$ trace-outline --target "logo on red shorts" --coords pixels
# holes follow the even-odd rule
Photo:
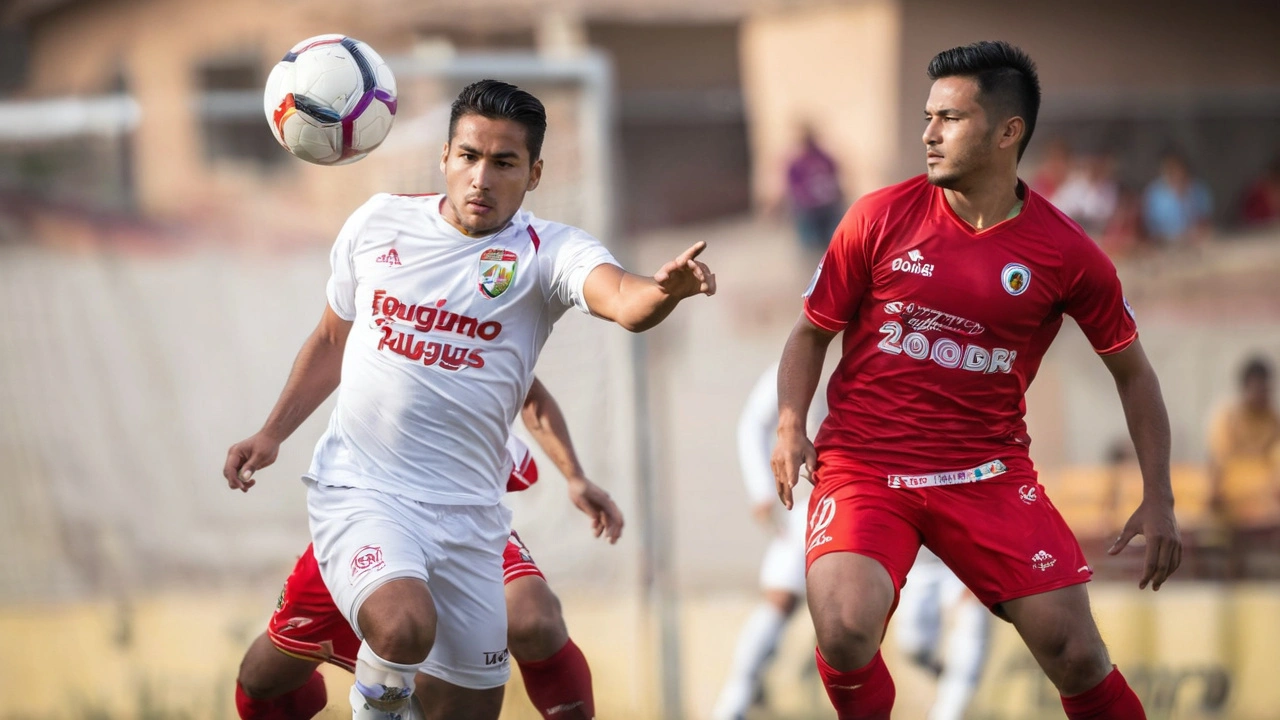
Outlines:
[[[809,522],[809,539],[806,550],[807,553],[822,545],[831,542],[833,538],[824,531],[830,526],[836,512],[836,504],[833,498],[827,497],[820,502],[810,517]]]
[[[383,558],[381,547],[377,545],[367,545],[357,550],[351,562],[351,580],[353,584],[359,578],[368,572],[382,569],[385,565]]]
[[[1056,564],[1056,559],[1051,555],[1042,549],[1036,553],[1032,558],[1032,567],[1041,571],[1045,571]]]
[[[1025,503],[1029,505],[1035,503],[1038,498],[1036,485],[1024,485],[1019,488],[1019,498]]]

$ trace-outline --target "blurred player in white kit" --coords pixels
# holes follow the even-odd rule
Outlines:
[[[351,699],[354,719],[402,720],[411,717],[410,701],[419,670],[436,683],[426,717],[453,720],[497,719],[509,670],[502,562],[510,535],[511,512],[502,505],[511,460],[504,444],[533,380],[533,368],[555,322],[572,307],[639,332],[660,323],[684,298],[715,292],[714,275],[695,258],[706,246],[698,242],[649,278],[625,272],[599,241],[580,229],[536,218],[522,207],[525,195],[540,183],[546,114],[539,99],[509,84],[484,79],[464,88],[454,102],[440,164],[448,191],[445,195],[376,195],[350,216],[333,245],[323,318],[300,351],[284,389],[261,431],[229,449],[223,473],[231,488],[250,489],[254,473],[275,461],[280,444],[336,389],[337,402],[305,476],[314,555],[333,602],[360,638]]]
[[[803,511],[790,511],[781,519],[777,518],[776,486],[770,463],[778,423],[777,362],[764,371],[749,395],[738,425],[739,461],[755,519],[774,533],[760,568],[760,585],[763,597],[740,632],[729,675],[712,712],[712,720],[742,720],[750,707],[762,696],[763,676],[774,656],[778,642],[805,591],[805,543],[808,519]],[[989,620],[986,610],[938,558],[923,548],[903,590],[894,625],[900,648],[912,660],[938,677],[938,695],[927,720],[961,720],[975,690],[987,655]],[[815,429],[826,414],[825,393],[816,393],[808,422]],[[949,610],[953,614],[944,652],[938,657],[944,621]]]

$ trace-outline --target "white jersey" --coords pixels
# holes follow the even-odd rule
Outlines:
[[[532,380],[535,362],[555,322],[571,305],[588,312],[582,291],[587,276],[597,265],[617,263],[598,240],[577,228],[541,220],[522,209],[501,232],[474,239],[453,228],[441,215],[442,195],[408,196],[377,194],[352,214],[341,231],[331,253],[332,274],[327,285],[328,303],[339,317],[354,322],[345,349],[336,405],[327,430],[317,445],[307,477],[323,485],[372,489],[427,503],[451,505],[494,505],[505,491],[510,459],[503,446]]]
[[[773,363],[760,377],[750,393],[739,420],[738,431],[738,446],[740,463],[749,497],[754,505],[777,497],[776,484],[771,467],[771,455],[775,444],[779,415],[779,401],[777,389],[778,363]],[[811,429],[818,427],[827,414],[825,393],[820,390],[815,395],[809,414],[808,423]]]

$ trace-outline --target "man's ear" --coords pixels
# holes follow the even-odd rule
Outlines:
[[[534,190],[539,184],[543,168],[543,159],[539,158],[532,166],[529,181],[526,188],[526,192]]]

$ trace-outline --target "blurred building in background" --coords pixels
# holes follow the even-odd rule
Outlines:
[[[1111,559],[1101,553],[1141,496],[1112,379],[1070,323],[1044,363],[1028,399],[1033,458],[1099,572],[1094,604],[1115,656],[1156,717],[1272,718],[1280,699],[1270,671],[1280,656],[1280,551],[1273,546],[1280,517],[1253,518],[1245,537],[1212,505],[1205,430],[1213,409],[1234,395],[1239,363],[1254,355],[1280,360],[1280,200],[1273,160],[1280,152],[1280,7],[1273,2],[1048,1],[822,0],[477,0],[473,3],[309,0],[14,0],[0,7],[0,291],[9,302],[0,332],[0,562],[0,717],[151,716],[230,717],[229,684],[239,651],[260,628],[284,574],[307,539],[301,484],[294,481],[327,414],[327,405],[285,447],[277,467],[248,497],[227,492],[218,474],[224,449],[264,415],[322,307],[326,252],[343,218],[373,191],[437,191],[448,100],[473,72],[503,72],[544,99],[551,116],[544,183],[528,200],[536,213],[596,231],[636,269],[649,269],[695,240],[708,240],[721,291],[650,333],[642,353],[619,331],[578,317],[561,321],[537,370],[564,406],[589,474],[613,493],[633,521],[619,547],[597,547],[551,477],[512,502],[522,534],[565,602],[567,618],[595,671],[602,718],[658,718],[654,608],[644,598],[658,570],[645,548],[664,541],[685,632],[679,637],[687,717],[704,717],[723,678],[738,621],[751,609],[756,564],[767,540],[753,527],[735,464],[733,426],[753,380],[779,353],[812,267],[786,224],[765,213],[783,198],[786,166],[808,127],[835,159],[848,198],[922,171],[921,131],[928,59],[939,50],[981,39],[1009,39],[1038,61],[1045,100],[1022,176],[1072,211],[1115,257],[1164,388],[1174,430],[1174,482],[1188,547],[1186,566],[1157,597],[1135,591],[1139,551]],[[300,38],[335,31],[362,38],[393,62],[401,85],[400,112],[388,143],[362,162],[338,168],[311,167],[276,147],[262,115],[261,88],[269,68]],[[1209,232],[1201,242],[1164,248],[1143,243],[1142,197],[1168,151],[1179,152],[1213,198]],[[988,720],[1059,717],[1057,700],[1008,628],[1002,628],[974,715]],[[801,621],[785,644],[771,695],[776,718],[826,717],[825,699],[811,674],[812,638]],[[39,671],[46,648],[75,642],[103,662],[85,678],[78,707],[52,706],[54,674]],[[931,686],[897,663],[902,716],[923,716]],[[1247,487],[1280,497],[1276,464],[1252,463]],[[653,528],[638,522],[645,476],[659,489]],[[644,404],[629,394],[636,370],[649,384]],[[506,718],[531,717],[510,691]]]

